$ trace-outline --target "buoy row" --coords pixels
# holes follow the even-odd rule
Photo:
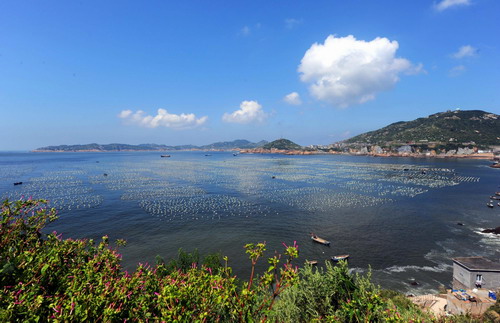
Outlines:
[[[12,199],[22,196],[49,199],[54,206],[67,210],[95,207],[103,203],[103,198],[95,191],[118,191],[122,200],[134,201],[148,213],[163,220],[187,221],[201,219],[217,219],[234,216],[265,216],[276,215],[278,210],[285,208],[294,208],[308,212],[329,211],[335,208],[364,208],[392,202],[394,197],[406,197],[411,198],[435,189],[479,181],[478,177],[459,175],[454,169],[400,164],[340,162],[327,159],[313,159],[263,156],[258,158],[234,158],[224,161],[213,158],[204,158],[200,160],[161,160],[112,161],[84,164],[80,163],[73,169],[63,169],[44,172],[41,176],[34,176],[27,180],[22,177],[23,185],[12,186],[4,195]],[[8,171],[14,170],[14,174],[30,174],[34,168],[24,167],[7,167]],[[3,167],[0,171],[0,178],[8,173]],[[16,178],[10,182],[18,182],[20,178]]]

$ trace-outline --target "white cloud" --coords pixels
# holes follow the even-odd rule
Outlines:
[[[466,57],[471,57],[476,55],[477,53],[477,49],[469,45],[465,45],[465,46],[460,47],[458,51],[457,52],[452,54],[452,57],[458,59],[460,59]]]
[[[263,122],[269,115],[263,111],[261,105],[256,101],[243,101],[240,105],[239,109],[229,114],[225,113],[222,118],[223,122],[246,124],[256,122]]]
[[[263,25],[259,22],[252,26],[246,25],[239,31],[239,35],[245,36],[249,36],[253,33],[251,32],[260,29],[262,26]]]
[[[466,6],[471,4],[471,1],[469,0],[442,0],[442,1],[434,5],[435,9],[438,11],[443,11],[449,8],[457,6]]]
[[[456,66],[451,69],[450,68],[449,75],[451,77],[455,77],[461,75],[464,71],[465,73],[466,67],[463,65],[460,65]]]
[[[298,105],[302,104],[302,102],[300,96],[297,92],[293,92],[288,94],[282,99],[287,103],[293,105]]]
[[[251,31],[250,27],[248,26],[244,26],[241,30],[241,34],[245,36],[246,36],[250,35]]]
[[[133,111],[131,110],[122,110],[118,116],[120,118],[125,119],[132,115],[133,113]]]
[[[323,44],[315,43],[307,50],[298,69],[302,81],[311,84],[309,90],[316,99],[324,101],[336,106],[344,108],[354,104],[360,104],[374,99],[377,92],[391,89],[399,80],[399,74],[403,72],[410,74],[422,72],[422,65],[414,66],[407,59],[394,57],[399,46],[398,42],[378,37],[371,41],[358,40],[352,35],[338,38],[330,34]]]
[[[131,110],[125,110],[121,111],[118,117],[125,120],[127,123],[139,125],[144,127],[155,128],[162,126],[164,127],[176,129],[188,129],[197,127],[203,125],[207,121],[208,117],[204,116],[200,118],[196,118],[195,114],[185,114],[183,113],[179,115],[175,114],[170,114],[166,109],[158,109],[156,116],[147,115],[141,110],[136,111],[135,113]]]
[[[286,19],[285,20],[285,27],[290,30],[301,24],[302,24],[303,20],[302,19],[288,18]]]

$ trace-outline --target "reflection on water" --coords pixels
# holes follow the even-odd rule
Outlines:
[[[486,168],[482,161],[394,159],[336,156],[233,155],[229,153],[214,153],[207,159],[202,152],[176,152],[168,159],[161,159],[158,153],[124,153],[0,154],[0,193],[2,198],[16,199],[20,197],[45,198],[61,211],[61,219],[51,226],[69,236],[96,237],[105,233],[130,241],[124,252],[124,263],[129,266],[140,261],[151,261],[157,253],[167,258],[175,255],[179,247],[189,250],[197,248],[202,252],[221,251],[231,257],[236,272],[246,273],[242,244],[267,240],[270,249],[280,248],[281,243],[296,240],[300,243],[301,259],[326,260],[333,254],[350,253],[352,270],[363,271],[372,264],[374,276],[382,285],[405,291],[416,288],[405,283],[411,278],[422,282],[417,293],[430,290],[451,280],[451,256],[498,255],[498,239],[477,234],[480,227],[500,225],[494,221],[500,208],[490,210],[484,207],[485,200],[498,185],[498,171]],[[311,230],[333,242],[331,248],[311,244],[307,236]],[[459,228],[453,223],[460,220],[468,225]],[[23,185],[11,185],[21,180]]]

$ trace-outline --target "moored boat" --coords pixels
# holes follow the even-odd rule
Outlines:
[[[344,254],[346,255],[342,255],[332,256],[331,259],[332,261],[337,262],[343,260],[348,260],[349,256],[349,254]]]
[[[488,204],[487,202],[487,206],[491,208],[495,207],[494,206],[494,205],[491,200]]]
[[[161,155],[162,158],[167,157],[171,157],[171,155]]]
[[[324,239],[317,236],[316,234],[312,233],[311,234],[311,239],[315,242],[325,245],[329,246],[330,244],[330,242]]]
[[[316,260],[306,260],[306,264],[313,266],[316,266],[318,263],[318,261]]]

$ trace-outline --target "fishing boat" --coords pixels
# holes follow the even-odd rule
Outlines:
[[[21,185],[24,183],[22,182],[15,182],[14,185],[17,186],[17,185]]]
[[[328,246],[330,245],[330,242],[324,239],[317,236],[316,234],[312,233],[311,234],[311,239],[315,242]]]
[[[500,196],[500,192],[495,192],[495,195]]]
[[[161,155],[162,158],[167,157],[171,157],[171,155]]]
[[[306,264],[313,266],[316,266],[318,263],[318,261],[316,260],[306,260]]]
[[[349,256],[349,254],[344,254],[346,255],[342,255],[332,256],[331,259],[332,261],[337,262],[343,260],[348,260]]]
[[[500,200],[500,196],[490,196],[490,199],[495,200]]]
[[[491,208],[495,207],[494,206],[494,205],[491,200],[488,204],[487,202],[487,206]]]
[[[500,168],[500,162],[495,162],[495,163],[490,165],[490,167],[495,168]]]

